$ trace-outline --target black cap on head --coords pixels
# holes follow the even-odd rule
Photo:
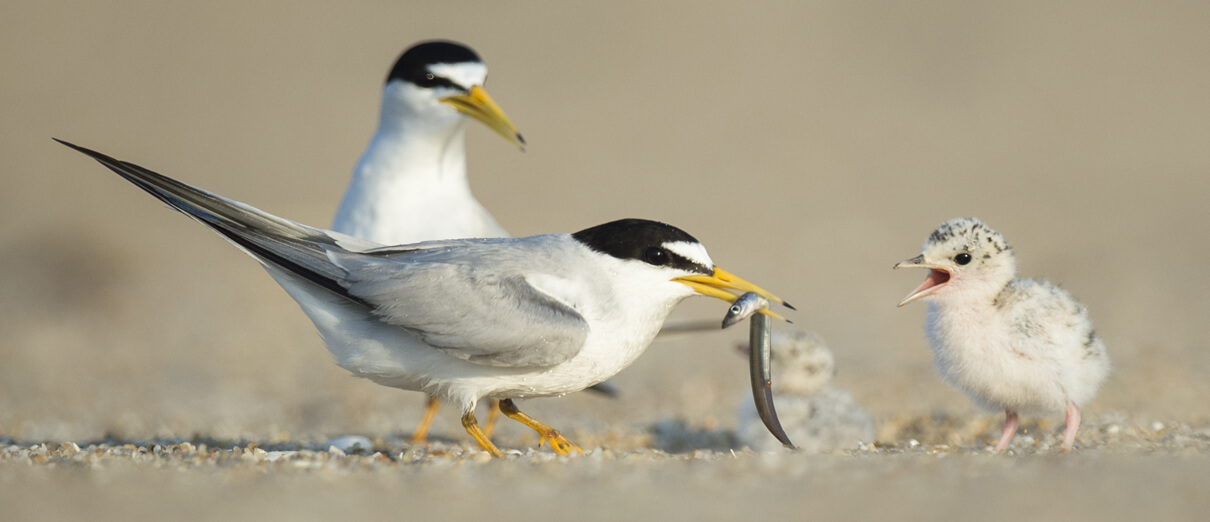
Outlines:
[[[712,268],[663,248],[665,244],[678,242],[693,243],[700,243],[696,238],[674,226],[659,222],[641,219],[623,219],[592,227],[572,234],[573,238],[593,250],[621,259],[632,259],[658,266],[665,266],[695,272],[709,274],[713,272]]]
[[[401,80],[425,87],[434,86],[434,82],[426,77],[429,73],[428,66],[432,64],[449,63],[482,62],[479,56],[471,49],[461,44],[450,41],[426,41],[412,46],[401,55],[388,75],[387,83],[396,80]]]

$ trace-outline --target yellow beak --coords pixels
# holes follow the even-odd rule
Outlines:
[[[796,309],[784,300],[749,282],[716,266],[712,275],[695,275],[680,277],[672,280],[688,286],[700,294],[733,303],[744,293],[753,292],[773,303],[781,304],[791,309]],[[781,316],[766,309],[762,309],[758,312],[774,318],[784,320]]]
[[[524,150],[525,140],[508,117],[481,86],[473,86],[468,94],[451,96],[440,99],[440,102],[449,105],[459,112],[481,122],[513,144]]]

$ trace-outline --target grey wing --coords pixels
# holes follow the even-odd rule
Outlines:
[[[535,288],[519,273],[476,267],[461,263],[445,263],[432,260],[433,251],[424,253],[425,261],[409,261],[407,254],[385,257],[339,255],[333,261],[349,271],[342,283],[350,294],[375,307],[373,312],[385,322],[408,329],[428,344],[452,356],[479,364],[503,367],[548,367],[567,361],[579,352],[589,332],[589,326],[583,317],[572,308]]]
[[[512,367],[550,366],[566,361],[579,352],[589,331],[586,321],[571,308],[530,286],[523,276],[490,269],[493,263],[467,264],[478,244],[492,240],[449,241],[398,247],[387,247],[295,223],[107,155],[61,141],[65,145],[86,154],[158,199],[207,226],[267,266],[289,273],[352,301],[389,323],[412,331],[429,344],[452,355],[479,364]]]

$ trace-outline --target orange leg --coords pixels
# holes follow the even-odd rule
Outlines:
[[[466,430],[480,445],[480,446],[494,457],[503,457],[504,455],[502,451],[490,441],[479,426],[473,410],[464,414],[461,420],[463,426]]]
[[[436,414],[440,407],[440,403],[437,397],[433,396],[428,396],[425,414],[415,430],[411,441],[412,445],[421,445],[426,443],[427,439],[427,435],[435,418]]]
[[[501,413],[499,401],[495,399],[491,399],[489,405],[489,416],[483,427],[483,431],[486,437],[491,438]]]
[[[535,430],[541,437],[539,445],[549,441],[552,448],[558,455],[568,455],[573,451],[584,454],[583,450],[563,437],[558,431],[537,421],[519,410],[511,399],[504,399],[499,401],[500,411],[505,415]]]

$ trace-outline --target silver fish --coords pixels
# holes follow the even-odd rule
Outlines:
[[[750,322],[750,348],[749,353],[750,375],[755,406],[762,421],[772,434],[787,448],[795,449],[780,423],[774,405],[771,389],[772,380],[770,363],[771,353],[771,344],[772,316],[764,314],[755,314]],[[747,314],[752,315],[754,311]]]
[[[763,310],[769,315],[768,309],[770,305],[770,301],[753,292],[749,292],[742,295],[732,304],[722,322],[722,328],[725,329]],[[773,315],[779,319],[782,317]]]

